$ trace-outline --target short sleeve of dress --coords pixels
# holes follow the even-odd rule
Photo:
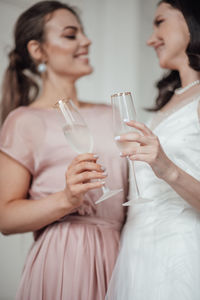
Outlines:
[[[34,170],[34,157],[37,145],[36,140],[37,135],[36,128],[35,124],[37,124],[37,120],[31,113],[26,111],[26,108],[21,107],[11,112],[8,116],[4,122],[2,127],[0,131],[0,150],[8,155],[24,166],[26,168],[33,174]]]

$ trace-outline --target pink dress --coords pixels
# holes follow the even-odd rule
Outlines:
[[[122,188],[123,192],[97,205],[94,203],[102,193],[100,188],[89,192],[85,195],[85,202],[77,211],[48,226],[38,235],[31,248],[27,257],[17,295],[17,300],[103,300],[105,295],[118,252],[120,234],[125,218],[125,211],[121,203],[126,202],[127,188],[127,177],[128,169],[126,160],[119,157],[119,152],[113,140],[112,127],[112,114],[110,106],[100,105],[81,108],[82,114],[92,133],[94,140],[94,152],[99,155],[99,163],[106,167],[108,174],[106,183],[110,189]],[[9,114],[0,132],[0,150],[6,153],[28,169],[32,175],[32,181],[29,192],[29,198],[38,201],[45,196],[62,190],[65,186],[65,173],[70,162],[77,154],[69,145],[63,133],[62,128],[64,120],[61,114],[55,110],[26,107],[20,107]]]

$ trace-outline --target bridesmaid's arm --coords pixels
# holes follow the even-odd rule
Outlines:
[[[16,161],[2,152],[0,152],[0,231],[4,234],[20,233],[38,230],[70,213],[82,204],[84,193],[91,189],[100,187],[103,183],[99,181],[97,182],[89,182],[90,179],[100,179],[105,178],[100,165],[96,164],[96,158],[91,154],[84,154],[77,156],[68,169],[66,176],[66,188],[62,191],[53,194],[38,200],[26,199],[31,181],[31,175],[28,170]]]

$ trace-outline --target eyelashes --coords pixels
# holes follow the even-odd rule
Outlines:
[[[160,20],[155,20],[155,23],[154,23],[157,27],[162,23],[165,21],[162,19],[158,19]]]
[[[75,40],[76,38],[76,36],[74,35],[66,35],[68,36],[63,36],[66,38],[71,40]]]

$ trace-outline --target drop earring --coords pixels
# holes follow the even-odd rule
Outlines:
[[[39,65],[38,63],[37,69],[39,73],[44,73],[45,72],[47,68],[45,63],[40,63]]]

